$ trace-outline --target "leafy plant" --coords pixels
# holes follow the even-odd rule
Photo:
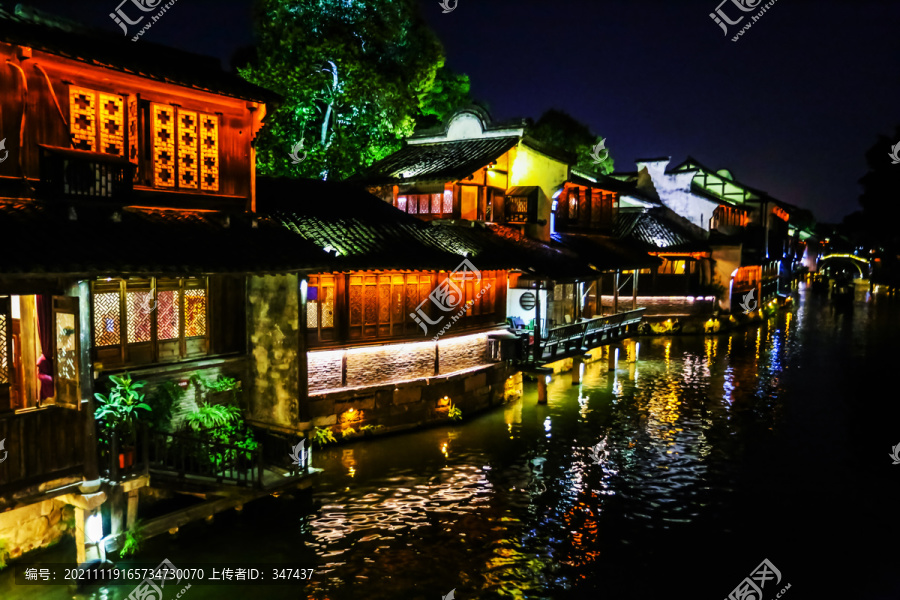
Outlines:
[[[330,428],[315,427],[312,437],[312,442],[317,446],[322,447],[329,443],[336,443],[336,439],[333,434]]]
[[[378,430],[383,428],[383,425],[364,425],[360,427],[360,431],[364,433],[368,433],[373,431]]]
[[[148,397],[148,403],[151,407],[152,411],[148,418],[148,422],[153,429],[168,429],[172,418],[172,410],[174,406],[180,404],[186,394],[186,390],[173,381],[165,381],[154,390],[153,394]]]
[[[199,374],[195,374],[191,377],[191,381],[197,386],[210,392],[222,392],[240,389],[241,383],[237,379],[221,375],[215,380],[201,377]]]
[[[0,538],[0,570],[1,570],[7,567],[8,547],[8,543],[6,539]]]
[[[186,420],[192,430],[196,432],[212,429],[235,423],[241,419],[241,411],[238,407],[229,405],[211,405],[207,402],[203,402],[197,411],[190,413],[186,416]]]
[[[144,539],[142,528],[142,522],[139,520],[134,523],[132,528],[125,533],[125,541],[119,552],[121,558],[125,558],[131,556],[140,550]]]
[[[145,393],[140,390],[146,385],[147,381],[134,381],[128,373],[121,376],[111,375],[110,380],[114,385],[108,395],[95,392],[95,397],[100,404],[95,410],[94,417],[99,421],[107,431],[114,431],[122,435],[127,435],[133,433],[135,425],[143,415],[149,413],[153,410],[145,401]]]
[[[346,438],[357,434],[358,433],[354,428],[350,427],[347,428],[343,429],[342,428],[341,434],[343,438]]]
[[[455,421],[459,421],[462,420],[463,416],[461,409],[451,404],[448,414],[449,418]]]

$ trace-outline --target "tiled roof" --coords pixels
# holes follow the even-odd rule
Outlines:
[[[367,169],[359,180],[372,185],[391,183],[440,182],[454,181],[468,177],[518,144],[520,137],[495,137],[489,138],[420,144],[407,144],[404,148],[374,164]]]
[[[104,276],[237,273],[270,273],[320,269],[330,264],[331,258],[317,247],[289,234],[275,223],[248,213],[224,213],[212,211],[186,211],[165,209],[73,207],[29,200],[0,202],[0,239],[4,240],[6,251],[0,253],[0,274],[60,276]]]
[[[654,257],[626,242],[601,235],[588,234],[554,233],[552,237],[558,243],[575,252],[583,259],[590,262],[594,267],[602,271],[609,271],[618,269],[625,270],[645,268],[650,268],[661,263],[660,259]]]
[[[613,230],[614,236],[620,239],[631,241],[648,252],[664,250],[675,252],[710,251],[705,241],[692,234],[687,228],[666,217],[667,208],[656,208],[645,211],[619,211],[617,215]]]
[[[478,269],[517,269],[530,274],[558,281],[584,280],[595,278],[598,274],[588,261],[571,250],[554,242],[546,243],[528,238],[518,229],[501,225],[466,222],[459,224],[432,222],[433,227],[444,236],[447,244],[468,256]]]
[[[408,215],[362,189],[350,184],[309,180],[258,178],[257,183],[257,207],[260,212],[268,215],[288,229],[321,248],[337,251],[336,268],[347,270],[435,270],[456,268],[462,257],[426,223]]]
[[[256,101],[269,101],[279,99],[278,95],[223,71],[219,59],[198,55],[145,41],[135,43],[130,40],[140,29],[136,25],[129,36],[123,36],[101,30],[93,29],[52,17],[46,17],[28,9],[11,9],[3,4],[0,8],[0,41],[23,46],[89,64],[185,87]],[[115,9],[115,2],[110,2],[109,11]]]
[[[595,272],[587,263],[565,248],[530,239],[516,229],[468,221],[456,222],[439,221],[425,222],[398,210],[386,202],[351,184],[306,180],[259,178],[257,192],[257,207],[260,212],[269,215],[287,228],[320,247],[339,251],[335,261],[337,270],[450,270],[456,268],[463,258],[469,258],[477,269],[494,270],[517,269],[557,280],[588,277]]]

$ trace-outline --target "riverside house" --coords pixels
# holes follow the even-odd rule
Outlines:
[[[466,236],[466,231],[488,230],[524,246],[529,241],[541,243],[555,252],[568,253],[591,265],[593,271],[576,273],[563,267],[538,273],[524,272],[509,278],[505,309],[514,326],[531,326],[537,339],[534,362],[545,362],[542,357],[557,358],[557,339],[576,340],[587,326],[579,323],[600,313],[585,293],[597,284],[603,271],[610,273],[610,283],[616,271],[636,263],[653,264],[657,261],[640,252],[630,252],[625,248],[606,248],[585,256],[553,239],[559,192],[572,180],[575,157],[527,136],[525,121],[494,123],[480,107],[457,110],[443,126],[412,135],[402,149],[371,166],[360,179],[375,194],[399,210],[440,229]],[[591,184],[580,187],[587,223],[608,228],[615,214],[613,193]],[[575,193],[570,186],[565,193]]]
[[[232,453],[219,468],[174,466],[175,449],[187,447],[171,431],[211,395],[195,381],[233,381],[230,393],[246,397],[281,393],[285,372],[299,382],[297,366],[273,361],[258,379],[248,378],[248,357],[266,354],[286,336],[302,337],[296,304],[277,340],[267,335],[267,317],[254,310],[306,270],[321,270],[331,260],[320,249],[255,214],[253,141],[265,116],[270,93],[221,72],[218,62],[146,43],[139,45],[19,8],[14,12],[0,8],[0,129],[8,154],[0,164],[0,236],[6,248],[0,255],[0,438],[5,446],[0,469],[0,549],[14,558],[74,533],[78,562],[101,556],[135,520],[142,488],[181,489],[191,477],[204,475],[191,490],[214,495],[228,487],[262,488],[268,473],[260,449]],[[170,422],[155,421],[153,429],[132,430],[131,447],[121,431],[94,421],[95,392],[107,393],[111,375],[127,374],[147,382],[148,399],[167,383],[178,391]],[[146,530],[148,535],[173,527],[160,522]],[[271,384],[253,385],[268,375]]]

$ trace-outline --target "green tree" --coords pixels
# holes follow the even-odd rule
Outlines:
[[[468,77],[453,74],[444,65],[444,51],[438,39],[422,20],[414,0],[257,0],[255,11],[258,45],[248,56],[237,59],[238,72],[249,81],[282,95],[285,101],[272,113],[257,140],[258,172],[263,175],[342,179],[397,150],[421,119],[443,120],[451,111],[468,102]],[[299,158],[307,157],[294,166],[289,155],[300,141]]]
[[[592,133],[589,127],[565,112],[557,109],[549,109],[541,117],[529,130],[529,134],[536,139],[576,155],[577,159],[576,169],[590,175],[611,173],[614,169],[614,161],[607,147],[602,149],[595,155],[602,159],[598,164],[594,158],[594,148],[603,141],[603,138]]]

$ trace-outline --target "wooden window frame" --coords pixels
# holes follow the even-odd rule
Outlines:
[[[208,278],[163,278],[98,280],[91,283],[91,350],[92,360],[102,363],[105,368],[114,368],[172,363],[208,356],[212,346],[210,336],[211,326],[210,287]],[[118,343],[97,347],[97,330],[95,297],[102,293],[117,293],[119,298],[118,311]],[[143,341],[128,341],[129,313],[128,292],[150,292],[150,339]],[[178,292],[178,334],[176,338],[159,339],[159,296],[160,292]],[[186,336],[187,301],[185,292],[190,290],[203,290],[205,300],[204,333],[198,336]]]

